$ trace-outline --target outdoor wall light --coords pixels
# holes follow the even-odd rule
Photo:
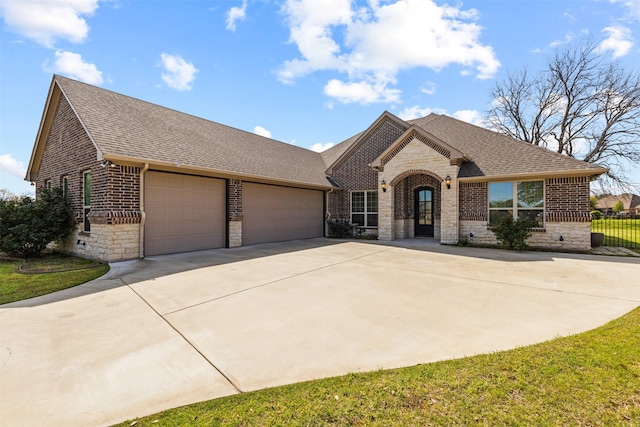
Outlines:
[[[381,182],[381,187],[383,192],[386,192],[387,188],[387,185],[384,179],[384,177]]]
[[[561,235],[559,239],[559,241],[562,241],[560,242],[564,241],[564,239],[562,235]]]
[[[102,167],[110,166],[108,167],[113,168],[114,168],[118,165],[116,165],[112,162],[108,160],[103,160],[100,165]]]
[[[449,189],[451,188],[451,179],[450,175],[447,175],[445,179],[445,182],[448,190]]]

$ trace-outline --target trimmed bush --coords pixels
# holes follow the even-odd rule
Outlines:
[[[352,227],[347,220],[339,219],[327,220],[328,227],[328,231],[329,237],[338,238],[347,238],[352,237]]]
[[[61,188],[47,189],[38,189],[36,201],[28,196],[0,198],[0,250],[14,256],[27,258],[39,256],[50,242],[64,239],[75,229],[76,223],[73,212],[68,201],[63,195]]]
[[[500,244],[505,247],[512,250],[525,250],[528,248],[526,241],[531,235],[531,229],[534,224],[526,218],[519,218],[515,221],[512,216],[509,215],[502,218],[492,230]]]
[[[590,213],[592,217],[592,218],[597,220],[602,218],[602,213],[600,211],[596,210],[592,210]]]

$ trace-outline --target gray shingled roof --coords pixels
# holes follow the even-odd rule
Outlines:
[[[415,124],[460,151],[473,161],[463,163],[459,173],[459,177],[504,176],[504,175],[550,173],[573,170],[580,171],[593,171],[594,175],[604,172],[601,167],[566,156],[535,145],[514,139],[496,132],[443,115],[432,114],[424,118],[407,121],[411,124]]]
[[[170,163],[225,172],[235,175],[258,176],[266,179],[327,187],[331,186],[324,173],[326,167],[321,154],[315,152],[173,110],[56,75],[55,80],[73,107],[92,138],[105,157],[115,156]]]

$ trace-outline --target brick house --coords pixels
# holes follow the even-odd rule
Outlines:
[[[51,84],[25,179],[39,186],[62,186],[75,210],[78,223],[77,234],[62,244],[64,250],[88,257],[116,261],[152,255],[325,236],[325,219],[344,219],[382,240],[431,236],[443,243],[455,243],[464,238],[479,243],[496,242],[489,226],[503,215],[527,216],[539,225],[528,243],[548,248],[586,250],[590,248],[589,182],[607,170],[441,115],[432,114],[417,120],[404,121],[385,111],[369,128],[320,154],[55,75]]]
[[[622,202],[623,209],[620,214],[636,215],[640,215],[640,196],[632,193],[624,193],[619,195],[612,195],[608,194],[599,196],[598,201],[596,205],[596,209],[607,215],[611,215],[615,213],[613,207],[618,201]]]

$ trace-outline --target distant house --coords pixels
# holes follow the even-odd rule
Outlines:
[[[451,245],[464,238],[478,243],[495,243],[491,226],[503,216],[527,217],[537,224],[529,243],[539,247],[586,250],[590,248],[590,181],[607,170],[443,115],[431,114],[423,118],[405,121],[385,111],[366,129],[321,154],[55,75],[50,88],[25,179],[40,186],[63,186],[77,215],[78,232],[63,245],[64,249],[80,255],[110,261],[130,259],[145,256],[325,236],[327,219],[343,219],[382,240],[429,237]]]
[[[595,208],[607,215],[614,214],[613,206],[619,201],[621,201],[623,205],[623,211],[620,212],[632,215],[636,215],[640,214],[640,196],[635,194],[627,193],[617,195],[603,195],[598,197],[598,201]]]

